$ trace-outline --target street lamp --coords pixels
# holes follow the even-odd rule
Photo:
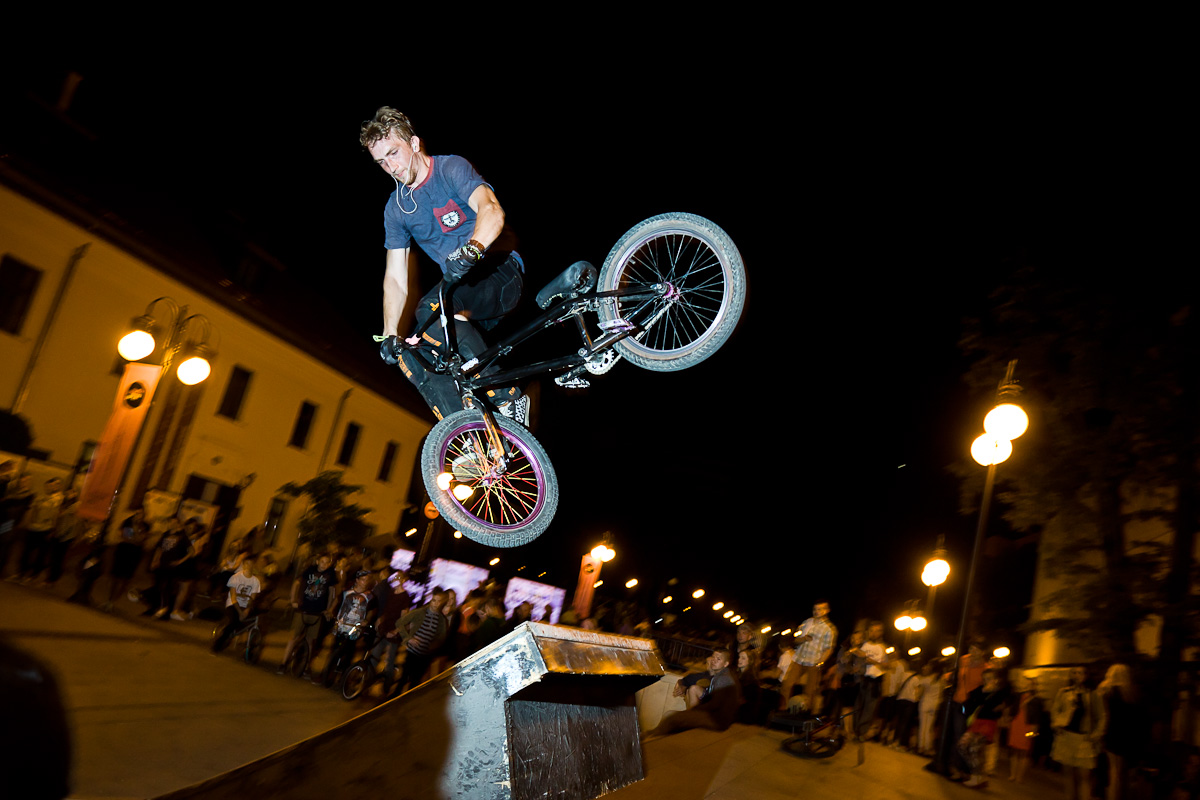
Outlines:
[[[606,531],[604,540],[582,556],[580,573],[572,606],[581,621],[589,617],[590,613],[594,590],[599,584],[600,575],[603,564],[615,558],[615,550],[607,544],[609,535]]]
[[[1003,437],[1017,438],[1028,428],[1027,415],[1013,402],[1020,394],[1021,388],[1014,378],[1016,362],[1015,358],[1008,363],[1005,376],[996,389],[999,402],[985,418],[985,434],[977,438],[971,447],[972,457],[987,470],[971,560],[964,593],[960,623],[954,648],[943,650],[945,657],[956,654],[961,662],[965,640],[974,580],[984,537],[994,488],[996,466],[1006,460],[1012,453],[1011,440]],[[938,772],[948,773],[950,766],[946,761],[949,749],[948,738],[950,704],[947,702],[942,728],[942,735],[935,764]],[[957,662],[954,672],[956,680],[959,672]]]

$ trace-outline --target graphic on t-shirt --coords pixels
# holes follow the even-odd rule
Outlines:
[[[343,600],[341,608],[341,615],[338,620],[338,631],[344,634],[350,633],[354,627],[365,619],[369,605],[370,597],[366,594],[348,591]]]
[[[435,216],[437,217],[441,225],[443,232],[448,232],[458,227],[463,222],[463,215],[461,209],[454,200],[451,199],[446,206],[434,209]]]

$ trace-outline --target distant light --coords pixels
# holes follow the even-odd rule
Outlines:
[[[469,498],[473,492],[473,487],[465,484],[459,484],[453,487],[452,493],[455,498],[461,502]]]
[[[671,602],[673,599],[673,597],[669,595],[663,598],[661,602],[665,604]]]
[[[905,614],[895,620],[894,625],[896,629],[902,631],[910,629],[912,622],[912,616]]]
[[[685,612],[690,611],[692,607],[690,606],[686,606],[688,607],[683,608],[681,613]]]
[[[927,625],[927,621],[924,617],[918,616],[913,618],[910,625],[910,629],[913,631],[920,631],[925,629]]]
[[[772,629],[771,626],[767,625],[769,626],[764,626],[760,631],[760,633],[765,634],[769,633]]]
[[[1001,659],[1006,658],[1010,655],[1011,650],[1007,647],[1002,646],[995,649],[993,653],[994,656]]]
[[[943,648],[941,652],[941,656],[948,657],[953,655],[956,651],[953,646],[948,646]]]
[[[700,589],[696,589],[692,594],[693,599],[698,599],[704,596],[706,590]]]
[[[403,534],[407,537],[411,536],[417,532],[417,528],[413,528],[407,531]]]
[[[887,654],[892,654],[895,650],[894,646],[888,646],[885,650],[886,655]]]
[[[914,656],[919,655],[921,651],[920,647],[915,646],[910,648],[908,652],[908,656]]]
[[[718,611],[722,609],[725,604],[721,601],[717,601],[712,607],[712,609]]]
[[[724,611],[723,618],[730,619],[734,614],[733,610]]]
[[[598,588],[603,585],[604,581],[602,580],[598,580],[593,583],[593,588]]]
[[[463,535],[462,535],[461,531],[456,530],[453,535],[455,539],[461,539]]]
[[[546,575],[547,574],[546,571],[544,571],[540,573],[539,574],[537,577],[542,577]]]
[[[593,548],[590,553],[593,558],[606,563],[615,557],[615,550],[603,544],[600,544]]]
[[[492,567],[493,566],[497,565],[500,561],[501,560],[497,557],[492,558],[489,563]]]
[[[783,636],[792,633],[792,629],[789,628],[782,631],[777,635],[779,635]]]
[[[943,584],[948,577],[950,570],[950,566],[944,559],[936,558],[926,564],[921,577],[924,584],[928,586],[935,586]]]
[[[118,344],[118,353],[125,359],[129,361],[136,361],[148,356],[154,351],[155,343],[153,338],[147,331],[135,330],[122,337]]]
[[[655,622],[654,624],[658,624],[663,622],[663,618],[658,618]]]
[[[626,588],[633,588],[638,585],[638,581],[636,578],[632,578],[625,583]]]

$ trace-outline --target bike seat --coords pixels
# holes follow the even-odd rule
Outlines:
[[[578,261],[571,265],[558,276],[544,287],[535,297],[539,308],[546,309],[555,301],[563,298],[571,299],[590,292],[595,288],[597,277],[597,269],[587,261]]]

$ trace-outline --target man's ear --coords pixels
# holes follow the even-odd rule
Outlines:
[[[411,150],[416,153],[419,153],[421,148],[421,141],[419,136],[413,135],[410,139],[408,143]]]

